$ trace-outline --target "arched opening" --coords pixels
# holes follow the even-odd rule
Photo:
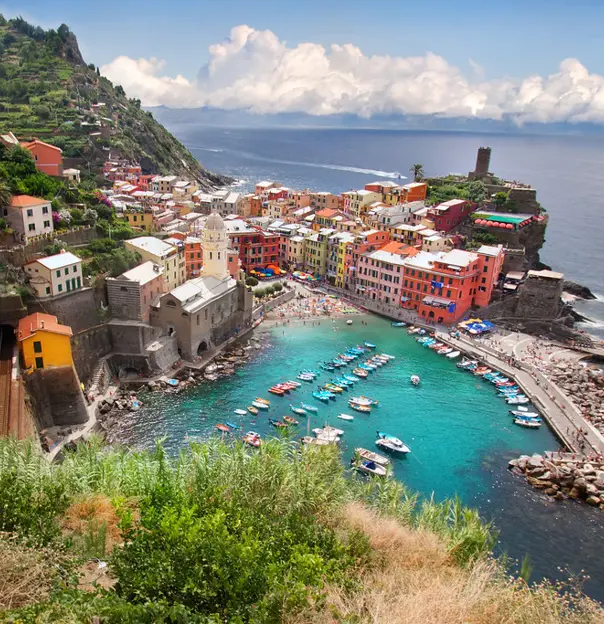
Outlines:
[[[435,316],[434,311],[430,310],[428,315],[431,319],[432,318]]]
[[[202,341],[199,345],[197,349],[197,355],[200,355],[207,350],[208,346],[206,342],[207,341]]]

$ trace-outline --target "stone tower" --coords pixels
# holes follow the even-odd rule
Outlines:
[[[469,177],[471,179],[477,179],[479,180],[489,175],[489,171],[491,152],[491,147],[480,147],[478,150],[477,155],[475,171],[474,172],[470,172]]]
[[[219,279],[224,279],[229,277],[228,264],[228,235],[222,218],[216,213],[212,213],[208,218],[202,233],[203,265],[203,277],[213,276]]]

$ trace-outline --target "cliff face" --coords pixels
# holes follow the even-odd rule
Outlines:
[[[38,138],[61,148],[67,165],[80,167],[83,172],[98,173],[107,157],[122,157],[141,162],[145,173],[170,173],[195,178],[205,190],[231,182],[230,178],[207,171],[151,114],[141,109],[140,101],[128,98],[123,89],[100,75],[97,67],[85,64],[75,36],[64,24],[56,30],[45,31],[19,18],[7,21],[0,15],[0,131],[11,131],[21,139]]]

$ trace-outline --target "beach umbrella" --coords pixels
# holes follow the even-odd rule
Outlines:
[[[510,229],[510,230],[514,229],[514,228],[513,224],[506,224],[506,229]]]

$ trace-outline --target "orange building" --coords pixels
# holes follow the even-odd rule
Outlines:
[[[36,139],[30,142],[21,143],[21,147],[28,150],[32,155],[37,169],[42,172],[52,176],[63,176],[63,170],[62,149]]]
[[[437,323],[452,324],[464,317],[471,306],[483,306],[489,303],[495,285],[499,277],[504,255],[501,247],[485,247],[475,252],[455,250],[433,254],[424,251],[406,260],[401,301],[403,307],[415,310],[422,319]]]
[[[200,276],[200,273],[203,266],[203,258],[202,241],[198,238],[189,236],[185,238],[185,260],[186,276],[188,280]]]
[[[426,199],[428,184],[425,182],[412,182],[402,187],[405,193],[404,196],[404,201],[409,202],[419,201],[423,201]]]
[[[390,237],[389,233],[377,230],[371,230],[355,234],[354,242],[346,247],[344,277],[344,284],[346,289],[354,290],[355,282],[356,284],[360,256],[364,253],[373,251],[390,241]]]

